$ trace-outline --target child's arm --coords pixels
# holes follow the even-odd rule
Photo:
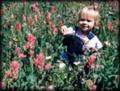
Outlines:
[[[61,27],[61,31],[63,35],[74,34],[75,32],[72,27],[69,27],[69,28],[64,25],[64,26]]]
[[[94,36],[92,39],[87,42],[86,47],[86,48],[90,49],[91,48],[97,51],[103,47],[102,43],[100,41],[97,37],[98,36]]]

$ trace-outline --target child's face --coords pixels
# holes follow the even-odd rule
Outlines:
[[[91,30],[91,28],[92,30],[95,24],[95,21],[93,16],[89,15],[85,15],[83,16],[82,16],[79,22],[80,28],[81,28],[83,32],[87,32]]]

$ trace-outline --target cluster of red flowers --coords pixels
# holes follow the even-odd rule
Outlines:
[[[58,31],[57,27],[56,27],[55,23],[51,23],[51,17],[52,13],[56,12],[55,11],[55,9],[54,5],[51,5],[50,8],[50,12],[49,10],[45,16],[46,22],[48,25],[51,25],[51,27],[53,34],[57,33]],[[59,20],[59,27],[61,28],[63,24],[62,25],[62,20]]]
[[[21,25],[17,20],[15,28],[17,32],[21,31]]]
[[[51,66],[50,64],[45,64],[45,57],[43,53],[40,53],[40,54],[36,56],[35,61],[34,59],[33,63],[38,69],[42,70],[46,69],[44,70],[49,70]]]
[[[30,14],[28,21],[28,22],[31,28],[34,24],[34,22],[32,16]]]
[[[41,15],[38,5],[37,1],[36,3],[32,4],[31,7],[32,11],[36,13],[36,15],[34,17],[36,22]]]
[[[5,77],[10,78],[17,79],[18,78],[19,68],[20,65],[19,64],[16,60],[12,61],[10,63],[10,70],[6,71],[5,73]]]
[[[96,56],[92,55],[91,54],[88,58],[88,59],[84,67],[85,72],[88,73],[92,66],[92,64],[93,66],[96,59]]]
[[[96,56],[92,55],[90,55],[89,59],[88,57],[88,62],[87,62],[90,67],[95,61],[96,59]]]
[[[27,56],[25,55],[24,54],[20,52],[20,48],[18,46],[15,51],[16,51],[16,54],[18,58],[23,58]]]
[[[26,42],[24,46],[25,49],[33,49],[35,46],[35,42],[36,38],[30,33],[29,33],[26,38],[27,41]]]
[[[36,13],[39,12],[38,3],[35,3],[31,5],[31,7],[32,11]]]

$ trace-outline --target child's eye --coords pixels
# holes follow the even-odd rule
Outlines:
[[[91,22],[91,20],[87,20],[87,22]]]
[[[85,19],[80,19],[80,21],[85,21]]]

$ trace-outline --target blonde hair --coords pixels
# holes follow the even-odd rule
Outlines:
[[[95,21],[95,25],[94,28],[98,28],[99,26],[100,15],[98,9],[98,5],[96,4],[97,5],[88,6],[83,8],[79,13],[79,22],[82,16],[83,18],[85,14],[86,16],[86,14],[93,17]]]

